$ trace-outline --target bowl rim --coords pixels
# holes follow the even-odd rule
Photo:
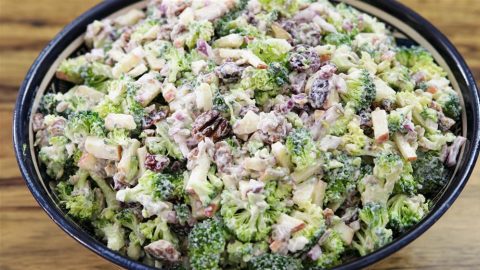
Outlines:
[[[27,97],[28,90],[32,88],[33,79],[46,59],[54,54],[54,49],[62,51],[66,46],[65,39],[73,39],[84,33],[85,26],[95,18],[103,18],[122,8],[138,2],[140,0],[127,0],[121,1],[107,0],[98,4],[75,19],[56,35],[40,53],[30,68],[19,90],[13,116],[13,142],[17,162],[27,186],[35,199],[47,214],[64,232],[98,255],[120,266],[130,269],[154,269],[140,262],[129,258],[109,249],[67,218],[54,202],[49,199],[39,182],[34,180],[38,176],[30,170],[26,160],[33,158],[29,153],[25,153],[24,145],[26,141],[23,137],[31,131],[22,129],[24,117],[30,115],[30,109],[23,106]],[[397,1],[389,0],[380,1],[374,0],[363,0],[363,2],[378,8],[407,23],[420,33],[435,41],[435,48],[442,51],[442,57],[452,59],[461,72],[461,76],[455,75],[467,84],[469,93],[474,97],[472,101],[474,114],[468,116],[473,118],[473,126],[469,127],[473,133],[472,138],[469,142],[471,150],[466,153],[469,157],[465,158],[465,170],[457,172],[454,178],[456,183],[449,186],[442,197],[442,202],[434,209],[419,223],[401,236],[395,239],[387,245],[373,252],[336,267],[332,269],[344,269],[361,268],[383,259],[407,245],[422,234],[429,228],[447,211],[463,189],[474,168],[480,150],[480,103],[478,91],[475,80],[464,59],[450,41],[433,25],[417,13]]]

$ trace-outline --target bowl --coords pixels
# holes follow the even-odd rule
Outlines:
[[[346,3],[385,22],[392,31],[399,45],[409,45],[418,44],[430,51],[439,65],[445,69],[454,89],[460,94],[463,107],[462,122],[458,131],[468,139],[460,154],[457,166],[451,171],[448,183],[434,199],[434,204],[430,212],[422,221],[387,245],[374,252],[347,262],[334,269],[348,269],[365,267],[397,251],[418,237],[436,222],[449,208],[463,189],[473,169],[479,152],[480,130],[480,105],[477,87],[471,72],[462,57],[448,39],[426,20],[411,10],[396,1],[388,0],[381,1],[371,0],[358,1],[354,0],[345,0]],[[107,0],[83,14],[62,30],[42,51],[29,70],[22,84],[18,95],[14,113],[13,136],[15,152],[18,164],[28,187],[37,201],[53,221],[69,235],[94,252],[112,262],[128,269],[151,269],[149,267],[111,250],[84,230],[63,212],[52,193],[45,172],[40,171],[33,146],[34,136],[32,129],[32,112],[36,111],[41,97],[48,88],[61,88],[62,84],[54,76],[55,70],[62,59],[83,52],[82,38],[88,24],[95,20],[113,16],[123,13],[133,8],[140,8],[146,6],[146,1],[132,0],[115,1]]]

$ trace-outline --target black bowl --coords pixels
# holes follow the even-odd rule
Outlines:
[[[473,169],[479,150],[480,109],[478,91],[473,77],[465,62],[453,45],[432,25],[416,13],[395,1],[387,0],[380,1],[372,0],[361,1],[345,0],[351,5],[384,21],[393,31],[398,43],[404,45],[419,44],[431,52],[436,60],[447,72],[453,86],[462,96],[463,110],[462,123],[459,127],[459,132],[468,139],[460,155],[457,166],[451,173],[449,182],[436,198],[430,213],[418,224],[386,246],[372,253],[339,266],[335,269],[345,269],[360,268],[371,264],[397,251],[418,237],[437,221],[453,203],[464,187]],[[65,232],[91,250],[116,264],[131,269],[148,269],[149,267],[139,262],[132,260],[109,249],[65,215],[55,200],[44,172],[40,171],[33,147],[33,137],[31,116],[38,106],[40,96],[49,88],[61,87],[54,78],[54,70],[61,60],[82,50],[81,37],[89,23],[97,19],[101,19],[132,6],[142,7],[146,3],[135,0],[125,0],[121,1],[107,0],[80,16],[59,33],[40,54],[30,69],[20,89],[15,107],[13,131],[15,152],[20,169],[30,191],[52,220],[60,226]]]

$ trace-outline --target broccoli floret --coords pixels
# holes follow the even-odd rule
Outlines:
[[[404,133],[408,132],[405,128],[405,124],[409,123],[411,118],[411,106],[409,106],[405,107],[399,108],[393,111],[391,111],[387,118],[388,124],[389,133],[392,135],[397,132]]]
[[[302,264],[301,266],[301,261],[290,256],[286,256],[279,254],[265,253],[265,254],[255,257],[250,260],[248,264],[248,269],[253,270],[261,269],[268,270],[298,270],[303,269]]]
[[[286,144],[287,150],[290,156],[292,161],[299,170],[306,168],[313,165],[316,161],[318,151],[312,138],[309,131],[302,128],[293,130],[288,136],[286,140]]]
[[[142,232],[141,223],[139,218],[133,210],[129,208],[125,208],[127,209],[123,209],[118,213],[116,214],[115,219],[124,227],[129,229],[134,235],[135,236],[129,236],[129,238],[133,238],[134,242],[137,242],[142,245],[145,240],[145,236]]]
[[[396,59],[403,65],[411,69],[412,73],[415,73],[420,71],[424,73],[429,81],[433,77],[442,76],[446,76],[446,74],[441,67],[436,64],[431,54],[427,51],[420,47],[414,46],[409,48],[405,47],[400,48],[396,53]]]
[[[374,165],[373,174],[380,179],[385,179],[385,180],[394,182],[399,179],[400,176],[403,171],[404,167],[404,163],[400,155],[395,153],[387,152],[383,152],[374,159],[375,167]]]
[[[139,228],[141,233],[144,237],[152,242],[162,239],[166,240],[175,245],[178,243],[178,239],[176,237],[171,231],[167,224],[166,220],[161,217],[158,217],[152,220],[148,220],[147,222],[140,223]]]
[[[445,172],[445,168],[442,161],[440,159],[437,152],[433,151],[424,152],[420,151],[417,154],[417,161],[412,162],[413,172],[413,177],[421,186],[419,191],[423,194],[429,195],[437,193],[446,183]]]
[[[225,36],[231,33],[231,29],[232,28],[228,27],[229,23],[239,17],[240,15],[244,10],[247,6],[248,2],[248,0],[240,0],[239,2],[238,0],[236,6],[223,16],[215,21],[214,26],[216,35],[219,37]]]
[[[155,173],[147,169],[140,178],[137,185],[132,188],[128,188],[118,191],[116,196],[117,200],[124,202],[140,202],[144,207],[142,214],[146,217],[157,214],[157,215],[164,210],[171,207],[163,201],[165,201],[172,198],[175,188],[170,179],[170,175]]]
[[[248,22],[244,16],[239,16],[234,13],[233,12],[231,17],[229,12],[225,18],[221,18],[215,22],[219,22],[215,26],[217,36],[219,37],[230,34],[234,33],[239,34],[243,36],[250,37],[262,37],[263,33],[259,29],[248,23]],[[242,0],[239,2],[249,2],[246,0]]]
[[[403,194],[399,194],[389,199],[388,204],[389,223],[388,223],[391,228],[399,232],[404,232],[412,226],[417,223],[425,216],[428,211],[428,206],[423,195],[420,194],[415,196],[409,197]]]
[[[236,240],[227,245],[227,260],[228,264],[234,266],[244,268],[246,267],[246,265],[253,257],[262,255],[268,251],[268,243],[264,241],[255,243],[244,243]]]
[[[198,162],[196,167],[192,169],[191,173],[188,179],[185,190],[188,194],[192,195],[201,202],[203,206],[209,205],[212,201],[221,191],[223,187],[223,182],[220,178],[216,176],[215,171],[215,167],[210,167],[210,160],[206,153],[206,149],[202,146],[198,156]]]
[[[288,17],[292,16],[293,14],[299,10],[300,6],[300,1],[296,0],[259,0],[258,2],[260,3],[263,9],[269,12],[275,10],[281,13],[283,16]]]
[[[60,179],[64,174],[66,165],[69,159],[69,157],[66,148],[66,144],[68,143],[68,139],[63,136],[56,136],[49,139],[49,145],[41,148],[38,154],[39,159],[46,167],[46,171],[49,176],[56,179]]]
[[[196,270],[205,269],[205,270],[212,269],[221,269],[220,264],[222,255],[225,249],[226,244],[225,233],[221,221],[214,219],[207,219],[195,225],[190,233],[188,237],[188,253],[191,267]]]
[[[342,144],[346,152],[352,155],[357,156],[363,154],[365,145],[366,145],[369,139],[364,133],[364,130],[360,126],[360,124],[356,117],[348,123],[347,128],[348,132],[343,135],[343,140]]]
[[[269,206],[274,206],[276,211],[285,213],[290,211],[290,207],[288,206],[288,202],[292,195],[292,191],[293,187],[292,187],[291,183],[278,181],[270,181],[265,184],[264,191],[266,197],[265,199]]]
[[[369,108],[374,99],[376,94],[376,90],[375,85],[372,78],[367,70],[355,70],[349,74],[346,81],[347,85],[347,92],[341,95],[344,102],[352,102],[354,107],[356,111]]]
[[[100,208],[100,204],[95,197],[94,193],[90,186],[90,182],[88,180],[88,172],[80,169],[72,178],[75,182],[73,187],[69,184],[63,181],[58,183],[56,189],[58,195],[60,199],[60,203],[68,210],[68,214],[72,216],[81,220],[91,220],[95,214]]]
[[[333,230],[329,230],[331,231],[327,232],[328,236],[322,244],[321,247],[322,253],[318,259],[313,263],[316,266],[313,268],[319,268],[324,269],[331,268],[341,263],[341,256],[345,250],[345,244],[341,238],[339,233]]]
[[[455,120],[456,121],[460,120],[462,108],[460,104],[460,100],[458,96],[455,92],[449,92],[439,96],[435,102],[439,103],[442,108],[443,113],[447,116]]]
[[[414,90],[415,84],[412,80],[407,67],[399,65],[387,70],[380,74],[380,78],[396,91],[412,92]]]
[[[188,29],[189,32],[186,38],[185,43],[189,49],[193,48],[197,45],[197,41],[200,40],[207,41],[208,43],[214,34],[214,28],[211,22],[209,21],[194,21],[189,24]]]
[[[95,62],[88,62],[84,55],[77,57],[64,60],[57,69],[56,74],[58,78],[77,84],[85,84],[97,88],[101,87],[101,85],[112,77],[111,71],[111,67],[107,65],[101,63]]]
[[[277,62],[282,63],[286,63],[288,57],[288,53],[292,48],[290,44],[286,40],[280,39],[269,38],[267,39],[256,39],[248,45],[248,49],[249,49],[262,60],[268,63]]]
[[[61,79],[77,84],[82,84],[83,82],[82,71],[88,66],[88,62],[84,56],[79,56],[79,57],[67,59],[63,60],[59,66],[56,72],[56,76]]]
[[[239,190],[224,190],[221,201],[222,207],[220,211],[226,226],[238,239],[244,242],[256,241],[260,241],[265,239],[271,231],[271,227],[275,221],[278,214],[276,210],[265,201],[265,194],[248,192],[244,201]]]
[[[404,161],[404,168],[399,180],[395,183],[395,186],[393,192],[396,194],[402,194],[415,195],[421,187],[421,186],[414,178],[412,174],[413,173],[413,169],[411,163],[407,161]]]
[[[98,187],[99,187],[105,199],[107,206],[107,208],[103,209],[102,214],[103,218],[105,218],[109,219],[113,217],[114,213],[119,207],[120,206],[118,201],[116,200],[116,196],[115,192],[105,179],[91,172],[90,176]]]
[[[328,156],[327,159],[328,163],[324,164],[324,180],[328,183],[327,186],[324,200],[324,204],[334,208],[336,208],[341,205],[349,194],[355,191],[356,183],[360,176],[361,158],[357,157],[352,157],[343,153],[335,157]]]
[[[355,106],[353,102],[348,102],[345,106],[343,115],[340,116],[332,125],[328,127],[328,130],[329,134],[336,136],[340,136],[344,135],[347,131],[348,127],[348,124],[351,122],[355,115]]]
[[[368,203],[360,210],[359,216],[362,223],[360,230],[355,233],[356,240],[352,244],[354,248],[358,251],[361,256],[363,256],[389,243],[392,239],[392,231],[386,228],[388,221],[388,212],[387,207],[377,203]]]
[[[105,131],[104,122],[98,113],[89,111],[83,111],[76,113],[70,115],[65,129],[65,136],[73,142],[78,144],[84,141],[87,136],[105,137]]]
[[[41,113],[45,115],[53,115],[57,114],[56,108],[59,102],[57,98],[57,94],[53,93],[46,93],[42,98],[39,107],[38,111]]]
[[[174,209],[176,214],[176,218],[179,224],[183,226],[187,225],[192,218],[192,214],[190,208],[185,204],[178,204],[174,206]]]
[[[294,211],[290,214],[293,218],[303,221],[305,225],[302,229],[292,234],[292,239],[289,241],[295,241],[298,243],[306,243],[304,244],[299,244],[296,246],[297,250],[289,250],[295,252],[299,252],[300,255],[311,249],[318,241],[325,231],[326,227],[322,208],[314,204],[308,204],[303,207],[303,209],[299,209]]]
[[[353,35],[348,33],[340,33],[336,32],[338,33],[330,33],[325,36],[323,40],[326,44],[329,44],[337,46],[344,45],[350,45],[352,42]]]
[[[158,154],[172,157],[179,160],[183,159],[183,155],[178,146],[171,138],[168,133],[169,127],[167,123],[163,121],[157,124],[156,133],[157,135],[154,140],[149,140],[146,145],[150,153],[154,154]]]
[[[107,247],[115,251],[118,251],[124,247],[125,243],[125,231],[122,227],[120,223],[116,221],[112,221],[107,218],[103,218],[96,220],[92,223],[96,229],[96,234],[100,236],[107,241]]]
[[[262,105],[266,103],[271,98],[276,96],[281,89],[288,81],[288,70],[284,66],[276,62],[270,63],[268,69],[264,69],[246,68],[242,76],[242,79],[240,83],[243,89],[249,89],[254,90],[255,100],[258,105]]]

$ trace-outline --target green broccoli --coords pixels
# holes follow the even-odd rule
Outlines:
[[[129,229],[134,235],[134,240],[140,244],[143,244],[146,238],[144,234],[142,233],[141,222],[140,218],[138,217],[137,216],[133,209],[129,208],[125,208],[127,209],[123,209],[115,215],[115,220],[119,222],[122,226]]]
[[[295,0],[259,0],[259,2],[263,9],[269,12],[275,10],[279,11],[283,16],[288,17],[292,16],[292,15],[299,10],[301,1]]]
[[[257,193],[247,193],[247,197],[244,201],[239,190],[224,190],[222,194],[222,198],[221,202],[222,206],[220,212],[224,220],[226,227],[240,240],[244,242],[257,241],[264,240],[270,232],[277,216],[277,211],[265,201],[265,195]]]
[[[406,133],[408,131],[404,128],[406,123],[410,122],[409,117],[411,118],[411,106],[407,106],[407,107],[398,108],[398,109],[391,111],[389,115],[387,117],[389,133],[392,135],[398,132],[402,133]]]
[[[172,199],[175,188],[171,181],[172,176],[159,173],[155,173],[147,169],[140,178],[137,185],[132,188],[128,188],[118,191],[116,195],[117,200],[124,202],[140,202],[144,207],[142,214],[146,217],[157,214],[164,210],[171,207],[163,201]]]
[[[176,236],[172,233],[165,219],[161,217],[157,217],[157,218],[149,220],[145,222],[139,224],[139,229],[141,233],[144,237],[152,242],[162,239],[168,241],[176,246],[178,244],[178,240]]]
[[[356,240],[352,244],[354,248],[358,251],[361,256],[363,256],[389,243],[392,239],[392,231],[386,228],[388,221],[388,211],[386,207],[377,203],[368,203],[364,205],[359,214],[360,219],[362,223],[360,230],[355,233]]]
[[[175,212],[176,214],[176,218],[179,224],[183,226],[188,225],[189,222],[192,218],[192,214],[190,208],[185,204],[176,204],[174,207]]]
[[[331,268],[341,263],[341,256],[345,250],[345,244],[341,238],[339,233],[333,230],[330,230],[326,233],[328,236],[322,244],[321,247],[322,253],[318,259],[313,262],[314,267],[310,268],[317,268],[324,269]]]
[[[104,220],[98,220],[93,223],[97,229],[97,233],[103,236],[103,237],[107,242],[107,247],[112,250],[117,251],[124,247],[125,243],[125,231],[122,227],[119,222],[111,222]]]
[[[68,143],[68,139],[63,136],[54,136],[49,139],[49,146],[42,146],[38,154],[39,159],[46,167],[46,173],[51,177],[56,179],[60,179],[64,174],[66,165],[69,161],[69,156],[66,149],[66,144]]]
[[[248,264],[248,269],[253,270],[263,269],[266,270],[299,270],[303,269],[302,265],[300,260],[292,257],[279,254],[265,253],[265,254],[255,257],[250,260]]]
[[[370,108],[371,104],[375,98],[376,92],[375,85],[372,78],[367,70],[355,70],[349,74],[346,81],[347,85],[347,92],[341,95],[342,100],[347,103],[348,102],[352,102],[354,107],[356,111],[361,111],[359,110]]]
[[[427,80],[440,76],[447,76],[444,70],[434,62],[432,55],[424,49],[419,47],[414,46],[409,48],[405,47],[399,49],[396,54],[396,59],[403,65],[409,68],[412,73],[423,72],[426,76]]]
[[[248,0],[241,0],[237,2],[236,6],[227,13],[215,21],[214,25],[215,31],[216,36],[220,37],[225,36],[231,33],[231,30],[229,26],[229,23],[239,17],[240,15],[244,10],[247,6],[248,2]]]
[[[335,136],[340,136],[344,135],[347,131],[348,129],[348,125],[352,120],[356,114],[355,113],[355,103],[353,102],[347,102],[347,103],[344,108],[344,112],[332,125],[328,126],[328,133]]]
[[[277,39],[269,38],[267,39],[256,39],[248,45],[248,49],[250,50],[262,60],[268,64],[274,62],[285,63],[287,62],[288,54],[292,47],[287,41],[282,39]]]
[[[411,92],[415,89],[415,84],[411,77],[409,73],[409,69],[406,67],[401,65],[397,65],[391,69],[387,70],[380,74],[380,78],[396,91]]]
[[[373,174],[378,178],[393,182],[397,181],[400,177],[401,173],[402,173],[404,168],[404,164],[403,160],[399,154],[388,152],[383,152],[374,159],[375,166],[373,170]]]
[[[412,162],[413,172],[413,177],[422,187],[418,190],[423,194],[427,195],[431,194],[435,194],[446,184],[445,169],[443,163],[440,159],[437,152],[433,151],[424,152],[420,151],[417,154],[417,161]]]
[[[85,84],[96,88],[100,87],[103,83],[112,78],[111,67],[107,65],[97,62],[88,62],[84,55],[74,58],[66,59],[62,61],[56,72],[57,78],[71,82],[77,84]]]
[[[149,140],[146,144],[147,148],[151,154],[158,154],[172,157],[179,160],[183,159],[183,155],[178,146],[171,138],[168,133],[169,127],[168,125],[164,120],[156,125],[157,126],[156,131],[157,136],[153,140]]]
[[[226,244],[225,233],[221,221],[214,219],[207,219],[195,225],[188,236],[188,251],[191,268],[197,270],[221,269],[220,264],[222,255],[225,249]]]
[[[313,165],[316,161],[318,151],[309,131],[302,128],[293,130],[288,136],[286,140],[286,144],[287,150],[290,156],[292,161],[295,165],[298,170],[306,168]]]
[[[91,220],[100,209],[100,204],[90,186],[88,179],[89,173],[81,169],[72,177],[76,180],[73,186],[66,182],[62,181],[57,184],[56,191],[60,199],[60,203],[68,210],[68,214],[81,220]]]
[[[255,100],[258,105],[264,105],[267,101],[273,97],[275,97],[282,88],[288,81],[288,70],[282,65],[279,63],[273,62],[269,64],[269,69],[257,69],[249,67],[244,70],[240,84],[243,89],[249,89],[254,90]]]
[[[245,243],[235,240],[234,242],[228,243],[227,248],[227,260],[228,264],[234,266],[238,267],[245,268],[247,264],[253,257],[262,255],[267,252],[269,248],[267,242],[265,241],[253,243]]]
[[[327,187],[324,200],[324,204],[330,206],[330,208],[336,208],[340,206],[351,192],[355,191],[356,183],[360,176],[361,162],[361,158],[348,156],[347,154],[342,153],[334,157],[328,156],[327,159],[328,163],[324,164],[324,178],[327,183]]]
[[[89,111],[81,111],[83,112],[74,113],[70,115],[66,126],[64,134],[68,138],[73,142],[78,144],[85,140],[87,136],[105,137],[105,131],[104,122],[98,113]]]
[[[301,245],[297,246],[298,250],[289,250],[293,252],[298,252],[299,254],[303,254],[309,250],[316,244],[325,231],[326,227],[322,208],[314,204],[308,204],[303,207],[303,209],[294,210],[290,215],[292,217],[296,219],[304,222],[305,226],[298,231],[293,233],[290,241],[301,240],[299,241],[307,244]]]
[[[197,44],[198,39],[199,40],[210,41],[211,39],[214,34],[214,28],[211,22],[209,21],[192,21],[188,26],[188,34],[186,38],[185,43],[189,49],[190,49],[194,48]]]
[[[40,102],[40,104],[38,110],[41,113],[45,115],[56,115],[57,113],[56,108],[59,102],[58,98],[57,97],[58,95],[54,93],[47,93],[45,94],[44,94]]]
[[[409,197],[403,194],[399,194],[389,199],[388,204],[389,223],[388,223],[390,227],[398,232],[404,232],[412,226],[417,223],[425,216],[428,211],[428,205],[425,201],[425,198],[420,194],[415,196]]]
[[[419,189],[421,188],[421,184],[418,183],[414,178],[412,174],[413,173],[413,169],[411,163],[407,161],[404,161],[404,168],[399,180],[396,182],[394,188],[393,192],[396,194],[404,194],[413,195],[417,194]]]
[[[459,121],[461,116],[462,106],[461,108],[459,96],[453,91],[452,92],[442,93],[436,100],[436,101],[442,108],[443,113],[447,116],[455,120],[455,121]]]

